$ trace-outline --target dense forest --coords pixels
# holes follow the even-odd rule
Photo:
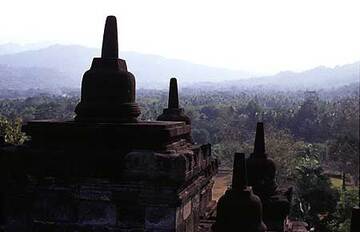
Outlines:
[[[359,83],[338,88],[314,91],[281,91],[260,89],[225,91],[211,90],[202,90],[198,88],[185,88],[180,90],[180,103],[192,121],[192,135],[195,143],[211,143],[214,156],[220,160],[221,168],[228,169],[232,166],[233,152],[243,152],[247,154],[252,153],[256,123],[260,121],[264,122],[265,128],[266,151],[277,164],[277,182],[283,185],[291,185],[295,187],[292,216],[306,221],[318,231],[348,231],[351,207],[358,204],[359,156]],[[21,94],[9,91],[2,91],[0,102],[0,133],[7,143],[20,144],[29,139],[21,130],[21,125],[30,120],[44,119],[71,120],[74,116],[74,109],[79,100],[79,92],[75,90],[64,90],[61,95],[52,95],[32,90]],[[167,104],[167,91],[159,90],[148,90],[140,89],[137,93],[137,101],[142,109],[141,120],[155,120]]]

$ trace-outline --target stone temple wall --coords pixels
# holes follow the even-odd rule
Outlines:
[[[160,121],[139,121],[140,109],[135,101],[135,78],[127,69],[126,61],[118,58],[117,30],[115,16],[108,16],[105,26],[101,58],[94,58],[90,69],[83,75],[81,98],[75,110],[76,116],[74,120],[65,122],[61,121],[44,120],[28,122],[22,129],[32,139],[19,147],[1,143],[0,149],[1,205],[0,225],[5,232],[112,232],[129,231],[163,232],[167,231],[182,232],[190,232],[197,231],[200,219],[206,213],[207,207],[211,202],[212,179],[217,170],[217,160],[211,157],[211,145],[196,145],[192,143],[190,120],[179,107],[176,81],[172,80],[169,96],[169,109],[165,109]]]
[[[173,150],[156,151],[148,149],[133,149],[129,152],[119,149],[99,149],[99,143],[96,149],[68,146],[62,142],[62,150],[48,142],[49,147],[41,145],[4,146],[1,150],[1,168],[6,188],[2,190],[3,202],[3,225],[6,231],[109,231],[197,231],[200,218],[206,211],[206,206],[210,203],[213,183],[212,178],[215,174],[217,169],[216,161],[211,157],[210,145],[197,146],[183,140],[181,146],[173,143],[169,145]]]

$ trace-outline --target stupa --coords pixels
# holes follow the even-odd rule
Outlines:
[[[263,205],[263,215],[264,221],[270,231],[283,231],[284,222],[290,210],[292,194],[292,188],[279,188],[275,182],[276,168],[274,161],[267,156],[265,149],[265,145],[264,126],[262,122],[257,123],[254,147],[254,151],[247,160],[248,179],[249,185],[253,187],[254,193],[260,197]]]
[[[245,154],[241,153],[236,153],[234,157],[232,185],[218,201],[216,222],[214,230],[216,232],[234,232],[238,231],[255,232],[263,232],[268,230],[262,219],[262,204],[260,198],[252,192],[252,187],[247,185],[247,178]]]
[[[182,121],[186,122],[187,125],[191,124],[191,121],[189,117],[184,114],[184,109],[179,107],[178,87],[176,78],[171,78],[170,81],[169,91],[168,108],[163,110],[163,114],[160,115],[157,119],[157,120],[162,121]]]
[[[83,75],[81,99],[75,110],[76,114],[75,120],[69,121],[39,120],[29,122],[22,128],[32,140],[20,146],[4,146],[0,148],[3,190],[1,191],[2,201],[2,225],[6,232],[38,232],[61,231],[72,232],[79,231],[94,232],[135,231],[174,231],[178,232],[197,231],[200,217],[205,213],[207,205],[211,202],[213,181],[217,168],[217,162],[211,155],[211,145],[195,145],[189,140],[191,129],[189,123],[182,121],[138,121],[140,111],[135,99],[135,77],[127,71],[126,62],[118,57],[117,29],[115,16],[109,16],[106,21],[101,58],[94,58],[90,70]]]

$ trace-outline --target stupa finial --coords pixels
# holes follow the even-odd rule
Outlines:
[[[175,109],[179,108],[178,88],[177,83],[177,79],[175,78],[171,78],[170,81],[169,97],[168,102],[168,108],[170,109],[177,108]]]
[[[114,16],[109,16],[106,18],[106,22],[104,30],[102,48],[101,58],[107,58],[118,59],[118,39],[117,24],[116,17]]]
[[[183,121],[187,123],[185,124],[191,124],[190,118],[184,114],[184,110],[183,108],[179,108],[179,99],[178,92],[177,79],[175,78],[171,78],[170,80],[169,93],[168,104],[168,108],[164,109],[162,114],[156,119],[159,121]]]
[[[254,154],[264,154],[265,152],[265,146],[264,129],[263,124],[264,123],[261,122],[257,123],[256,133],[255,137],[254,150]]]
[[[246,188],[247,186],[247,178],[246,167],[245,154],[243,153],[235,153],[233,167],[232,187],[233,189],[238,190],[242,190]]]

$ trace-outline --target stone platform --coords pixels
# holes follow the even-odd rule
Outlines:
[[[65,144],[69,146],[77,147],[82,146],[87,146],[95,148],[105,146],[111,148],[128,148],[165,150],[175,146],[174,142],[186,137],[191,131],[191,127],[183,122],[153,121],[147,121],[135,123],[91,123],[70,121],[64,122],[49,120],[38,120],[36,121],[31,121],[23,127],[23,131],[27,133],[31,138],[33,146],[52,147],[60,146],[61,147]]]
[[[1,206],[0,219],[0,228],[7,232],[137,232],[141,231],[152,232],[193,232],[198,230],[200,218],[205,215],[212,196],[213,177],[217,170],[217,161],[211,155],[211,145],[193,145],[191,137],[190,119],[179,109],[177,92],[170,92],[171,117],[164,117],[164,121],[139,121],[140,109],[135,100],[135,77],[127,71],[126,62],[118,57],[117,24],[115,16],[109,16],[106,21],[103,39],[102,54],[100,58],[94,58],[92,66],[83,76],[81,98],[75,110],[76,116],[74,121],[63,122],[47,120],[30,122],[22,127],[31,140],[21,146],[7,145],[0,146],[0,177],[3,184],[0,193]],[[173,117],[175,113],[179,113],[180,117]],[[172,88],[177,90],[177,85]]]
[[[23,127],[31,139],[27,144],[19,146],[9,146],[1,148],[1,176],[5,177],[6,187],[3,192],[5,223],[6,231],[155,231],[196,231],[200,220],[211,200],[213,182],[212,178],[217,169],[217,162],[212,158],[210,145],[195,145],[186,140],[190,132],[190,127],[183,122],[100,123],[87,123],[44,121],[32,121]]]

